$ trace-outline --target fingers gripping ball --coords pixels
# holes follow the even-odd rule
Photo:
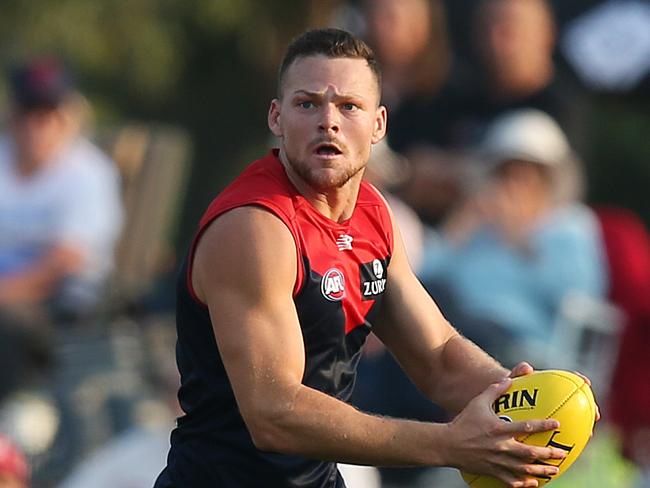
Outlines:
[[[564,459],[544,461],[559,468],[558,474],[552,477],[538,478],[540,488],[559,476],[568,469],[578,457],[586,445],[592,434],[596,412],[596,406],[590,386],[579,376],[570,372],[555,370],[546,370],[515,378],[508,391],[497,399],[493,406],[495,412],[502,420],[511,422],[535,419],[556,419],[561,423],[557,430],[519,436],[517,440],[529,445],[540,446],[551,446],[566,451],[567,455]],[[472,488],[503,488],[505,484],[491,477],[462,473],[464,479]]]

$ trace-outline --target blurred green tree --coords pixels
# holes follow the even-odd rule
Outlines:
[[[179,125],[189,132],[194,144],[193,170],[180,234],[185,237],[191,233],[200,212],[216,192],[251,158],[261,154],[267,142],[266,109],[274,91],[275,69],[289,39],[308,26],[323,25],[338,1],[293,0],[130,0],[5,0],[0,18],[0,64],[6,68],[14,62],[34,55],[51,54],[65,59],[76,73],[84,92],[92,102],[100,125],[116,125],[134,119]]]
[[[0,24],[0,66],[7,67],[13,62],[35,54],[50,53],[66,59],[77,73],[84,91],[95,107],[99,123],[115,125],[131,119],[168,123],[186,128],[194,143],[193,169],[180,234],[188,237],[201,211],[215,193],[250,159],[261,154],[269,137],[265,119],[268,102],[274,92],[275,70],[287,42],[302,29],[326,24],[332,12],[343,0],[131,0],[4,0]],[[648,126],[647,95],[641,94],[630,117],[629,104],[606,103],[594,116],[588,136],[595,143],[588,155],[592,200],[623,204],[639,211],[650,224],[650,209],[646,199],[647,160],[642,130]],[[620,172],[622,158],[629,168]]]

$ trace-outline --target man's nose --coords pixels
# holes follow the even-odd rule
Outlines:
[[[320,112],[319,129],[325,132],[332,132],[336,133],[340,130],[339,115],[337,108],[332,104],[323,104]]]

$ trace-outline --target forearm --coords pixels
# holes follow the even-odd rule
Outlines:
[[[431,298],[416,280],[412,285],[397,287],[391,291],[389,306],[384,309],[383,321],[376,325],[375,332],[395,355],[409,377],[424,395],[451,413],[457,413],[473,398],[494,382],[498,382],[509,374],[501,365],[474,344],[460,335],[442,315]]]
[[[431,389],[431,399],[452,413],[456,413],[463,409],[470,400],[483,391],[491,384],[502,380],[509,375],[509,371],[477,346],[459,334],[453,334],[445,343],[440,353],[436,358],[437,363],[432,369],[434,376],[430,381],[434,385]]]
[[[253,434],[256,443],[260,449],[348,463],[381,466],[441,466],[446,464],[445,433],[448,428],[446,424],[436,424],[375,416],[361,412],[350,405],[309,387],[300,386],[290,407],[276,414]]]

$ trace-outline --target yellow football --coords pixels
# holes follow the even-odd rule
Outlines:
[[[538,446],[552,446],[566,451],[567,455],[563,460],[550,460],[548,463],[559,467],[559,473],[552,477],[538,478],[540,488],[559,476],[573,464],[583,450],[592,434],[597,407],[590,387],[580,376],[570,372],[557,370],[546,370],[515,378],[507,392],[498,398],[493,407],[495,412],[502,420],[510,422],[537,419],[554,419],[560,422],[560,426],[557,430],[521,436],[517,439],[526,444]],[[491,477],[462,472],[463,479],[473,488],[501,488],[507,485]]]

